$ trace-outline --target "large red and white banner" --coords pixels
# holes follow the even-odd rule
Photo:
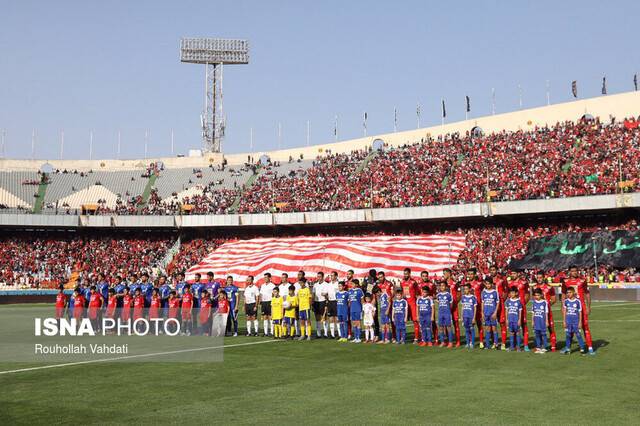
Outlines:
[[[416,277],[422,270],[426,270],[432,275],[441,275],[443,269],[454,265],[465,246],[465,237],[461,235],[413,235],[409,236],[323,237],[261,238],[234,241],[223,244],[196,265],[187,270],[186,279],[192,281],[196,272],[204,277],[211,270],[219,281],[230,274],[238,286],[242,287],[247,276],[252,274],[259,285],[262,281],[264,273],[271,272],[274,282],[279,283],[280,275],[285,272],[294,280],[299,270],[303,270],[310,279],[318,270],[326,273],[337,270],[341,280],[349,269],[353,269],[356,277],[360,278],[367,275],[370,269],[383,270],[389,278],[402,278],[404,268],[409,267]]]

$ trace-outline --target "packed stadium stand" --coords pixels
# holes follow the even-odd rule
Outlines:
[[[142,161],[54,162],[54,170],[43,175],[38,169],[42,162],[0,159],[0,212],[14,214],[0,215],[3,231],[0,235],[0,282],[13,288],[69,284],[90,273],[106,272],[111,280],[132,271],[149,270],[175,273],[198,263],[208,252],[229,239],[268,235],[385,233],[452,232],[466,235],[466,247],[458,261],[458,270],[473,266],[485,271],[493,262],[503,269],[514,256],[522,255],[529,239],[565,231],[605,229],[639,230],[635,220],[640,204],[640,132],[637,93],[614,96],[515,113],[444,126],[280,152]],[[602,270],[628,281],[640,281],[637,270]],[[528,119],[535,113],[539,121]],[[33,228],[43,232],[25,232]]]

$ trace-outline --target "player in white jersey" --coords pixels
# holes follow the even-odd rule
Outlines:
[[[244,293],[244,298],[247,329],[247,336],[252,336],[252,322],[255,327],[255,336],[258,336],[257,304],[258,304],[260,297],[260,292],[258,288],[254,283],[254,277],[250,274],[247,278]]]
[[[335,271],[333,271],[330,276],[330,281],[325,284],[326,291],[327,297],[327,314],[329,325],[330,330],[331,338],[336,338],[337,310],[337,303],[336,294],[339,290],[338,273]]]
[[[267,272],[264,275],[264,283],[260,287],[260,301],[261,313],[263,321],[263,331],[265,336],[273,336],[273,325],[271,315],[271,301],[273,290],[276,286],[271,281],[271,274]]]
[[[313,286],[312,292],[313,296],[313,309],[316,320],[316,332],[318,338],[323,337],[322,330],[324,331],[324,338],[328,337],[328,333],[326,317],[327,313],[327,289],[323,272],[318,272],[317,274],[316,281]]]

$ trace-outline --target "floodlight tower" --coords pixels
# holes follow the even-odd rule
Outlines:
[[[204,152],[221,152],[225,129],[225,117],[223,111],[223,98],[222,85],[224,64],[249,64],[249,44],[247,40],[235,39],[193,38],[181,38],[181,62],[201,64],[205,64],[205,102],[201,120],[203,146]]]

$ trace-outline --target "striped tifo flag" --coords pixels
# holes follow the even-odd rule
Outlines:
[[[196,265],[190,268],[186,274],[187,281],[192,281],[196,272],[204,277],[207,272],[212,271],[219,280],[230,274],[238,286],[243,287],[247,276],[252,274],[259,285],[263,282],[263,273],[270,272],[275,283],[279,283],[281,274],[285,272],[294,280],[298,271],[303,270],[310,279],[320,270],[328,274],[332,271],[338,271],[341,280],[348,270],[352,269],[358,278],[366,276],[370,269],[383,270],[388,278],[402,278],[404,268],[409,267],[415,276],[425,269],[432,275],[441,275],[443,269],[454,265],[465,246],[465,235],[412,235],[408,236],[321,237],[261,238],[234,241],[223,244]]]

